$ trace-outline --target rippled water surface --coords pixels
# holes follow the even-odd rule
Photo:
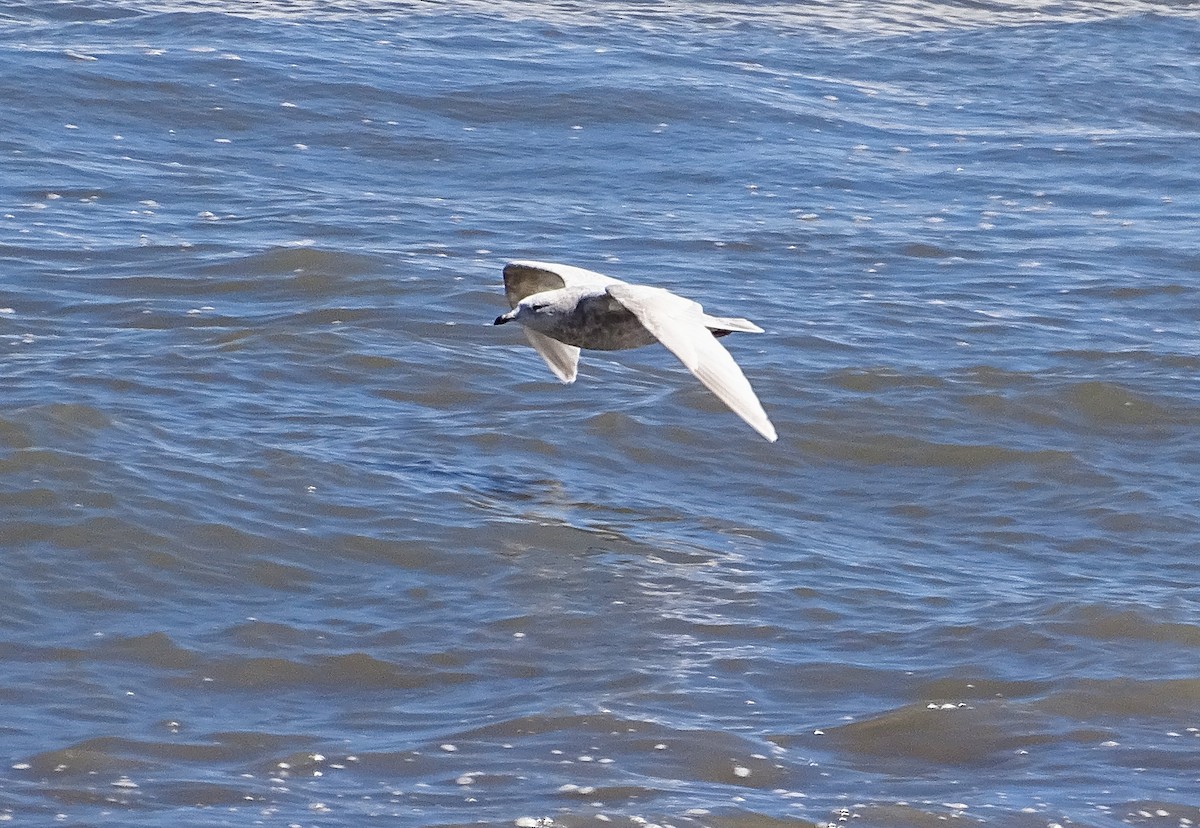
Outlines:
[[[0,9],[0,551],[0,821],[98,825],[803,825],[1190,826],[1200,821],[1200,339],[1200,15],[1193,4],[842,3],[360,4],[153,4],[30,0]],[[565,261],[675,290],[768,330],[726,339],[782,435],[769,445],[714,400],[664,349],[585,355],[577,384],[560,386],[515,330],[489,326],[504,307],[499,268],[512,257]]]

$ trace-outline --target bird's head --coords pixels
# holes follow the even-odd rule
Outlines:
[[[525,325],[535,326],[537,317],[552,308],[553,303],[533,297],[528,297],[521,301],[510,311],[497,317],[494,321],[494,325],[500,325],[514,320]]]

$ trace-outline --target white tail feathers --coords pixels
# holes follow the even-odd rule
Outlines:
[[[732,318],[714,317],[704,313],[703,321],[706,327],[712,330],[735,331],[753,333],[764,333],[763,329],[750,321],[742,318]]]

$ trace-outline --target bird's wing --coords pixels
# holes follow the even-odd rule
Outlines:
[[[596,272],[568,265],[533,261],[514,261],[505,265],[503,272],[506,296],[511,307],[515,307],[525,297],[541,292],[568,287],[593,287],[602,288],[610,284],[624,284],[620,281]]]
[[[697,303],[662,289],[622,283],[608,287],[606,292],[637,317],[638,321],[681,361],[699,380],[734,412],[770,442],[776,441],[777,434],[748,381],[734,359],[705,326],[702,307]]]
[[[530,343],[541,356],[554,374],[564,383],[573,383],[577,375],[577,366],[580,349],[576,347],[558,341],[528,328],[522,326],[522,331]]]

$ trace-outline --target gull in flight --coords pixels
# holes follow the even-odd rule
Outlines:
[[[778,436],[743,372],[717,338],[735,331],[761,333],[762,329],[746,319],[707,316],[700,304],[660,288],[631,284],[595,272],[568,265],[519,260],[506,265],[503,272],[506,295],[512,310],[494,319],[496,325],[517,321],[531,344],[563,383],[575,382],[580,349],[617,350],[636,348],[659,342],[672,352],[702,383],[762,436],[773,443]]]

